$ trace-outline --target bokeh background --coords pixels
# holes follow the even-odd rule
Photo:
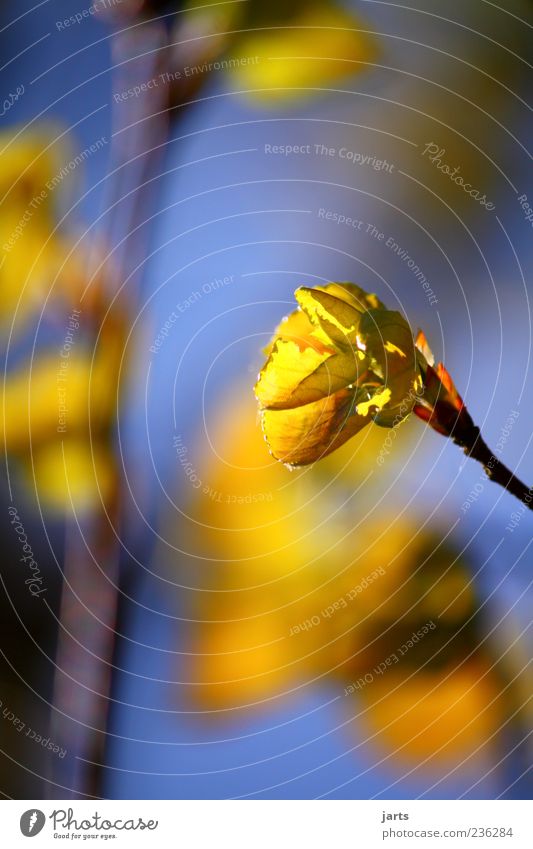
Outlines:
[[[416,420],[390,433],[373,425],[329,458],[292,473],[270,457],[260,429],[252,389],[274,327],[292,308],[295,287],[353,280],[424,329],[438,358],[444,360],[489,445],[528,483],[533,482],[530,277],[532,188],[528,168],[531,8],[528,2],[328,3],[227,2],[216,5],[64,0],[34,4],[23,1],[0,10],[2,72],[0,329],[3,369],[0,791],[6,798],[527,798],[531,793],[531,519],[519,502],[484,478],[481,468]],[[491,204],[490,209],[462,190],[424,151],[429,145]]]

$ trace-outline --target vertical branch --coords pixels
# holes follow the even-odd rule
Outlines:
[[[111,421],[105,435],[113,465],[114,489],[107,503],[102,503],[96,513],[83,524],[71,521],[67,524],[63,581],[51,724],[53,736],[67,752],[65,760],[58,763],[49,779],[49,796],[102,796],[102,767],[109,709],[118,611],[120,596],[121,527],[124,514],[123,491],[120,463],[115,446],[115,430]],[[105,242],[111,250],[102,275],[107,291],[104,300],[111,304],[125,287],[128,303],[133,303],[138,295],[142,259],[146,251],[141,227],[148,212],[146,181],[166,140],[168,131],[168,88],[155,89],[156,96],[135,98],[122,115],[114,102],[111,158],[111,187],[107,203],[109,210]],[[167,33],[158,23],[147,22],[132,36],[127,29],[114,35],[113,56],[117,69],[115,85],[118,91],[139,85],[158,73],[166,60]],[[104,350],[104,335],[120,333],[103,309],[102,328],[94,328]],[[99,260],[95,249],[90,267],[94,270],[85,294],[87,304],[94,298],[89,289],[100,271],[94,268]]]
[[[114,466],[115,489],[111,504],[104,504],[82,533],[80,525],[68,524],[52,719],[54,736],[69,753],[69,761],[58,765],[48,785],[61,784],[60,798],[69,787],[72,796],[83,795],[100,796],[102,791],[102,772],[116,640],[114,628],[118,618],[120,599],[120,531],[127,513],[119,459],[114,444],[114,430],[110,425],[106,435]],[[139,294],[142,262],[146,254],[146,235],[151,207],[150,177],[163,153],[169,130],[169,109],[183,105],[199,84],[180,84],[172,73],[176,45],[169,39],[174,3],[145,0],[144,7],[148,15],[160,10],[162,19],[141,18],[138,3],[130,3],[126,13],[132,26],[114,33],[112,50],[115,93],[127,92],[153,79],[163,81],[122,102],[112,100],[112,136],[108,214],[103,241],[112,249],[103,274],[108,288],[108,304],[125,291],[127,303],[134,304]],[[197,22],[179,47],[189,61],[200,57],[204,51],[223,50],[224,39],[213,42]],[[89,285],[86,290],[89,303],[91,296]]]

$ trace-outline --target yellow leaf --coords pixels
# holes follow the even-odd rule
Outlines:
[[[308,316],[312,324],[320,327],[333,342],[341,347],[347,347],[354,343],[362,312],[344,298],[342,299],[321,288],[313,288],[301,287],[295,291],[295,298]]]
[[[269,344],[264,350],[266,357],[270,354],[275,343],[278,338],[286,340],[290,339],[298,345],[302,351],[309,347],[313,347],[319,352],[328,347],[314,335],[314,328],[305,312],[298,308],[283,318],[277,327]]]
[[[415,388],[419,375],[415,349],[411,330],[407,322],[399,312],[379,309],[366,311],[361,318],[359,336],[363,341],[374,372],[380,376],[385,387],[391,390],[387,405],[386,416],[375,418],[376,423],[389,428],[394,417],[404,418],[411,412],[416,400]]]
[[[368,293],[357,285],[347,281],[341,282],[333,282],[329,283],[325,286],[316,286],[317,290],[326,292],[333,296],[342,300],[356,309],[361,312],[371,309],[385,309],[384,305],[374,293]]]
[[[373,409],[380,410],[388,403],[391,397],[391,390],[387,388],[376,393],[367,401],[357,403],[356,410],[358,415],[364,417],[368,416],[369,412]]]
[[[425,359],[432,356],[424,336],[420,332],[415,345],[409,324],[399,312],[387,310],[375,295],[366,292],[354,284],[334,282],[322,287],[299,287],[294,294],[302,310],[293,312],[277,329],[268,360],[260,374],[255,390],[261,409],[272,412],[295,411],[289,416],[262,415],[263,428],[273,456],[292,464],[312,463],[343,443],[371,420],[382,427],[395,428],[413,412],[443,433],[450,433],[459,414],[468,423],[463,403],[442,363],[434,370]],[[336,400],[319,408],[311,406],[334,395]],[[338,428],[347,428],[345,435]]]
[[[314,462],[339,447],[368,423],[368,418],[355,414],[354,407],[354,391],[343,389],[316,402],[293,409],[263,411],[261,420],[265,438],[274,457],[291,466],[303,465]]]
[[[307,347],[302,350],[298,344],[291,340],[279,339],[275,344],[271,354],[266,364],[262,370],[255,388],[255,394],[262,407],[272,409],[284,409],[308,403],[324,396],[328,392],[316,387],[311,387],[307,390],[301,387],[303,382],[312,375],[332,355],[332,351],[319,353],[313,347]]]
[[[349,350],[345,353],[334,353],[330,350],[319,353],[311,347],[302,350],[295,341],[278,339],[256,385],[256,397],[263,408],[273,410],[291,409],[312,403],[362,380],[366,374],[366,369],[359,359],[359,352]]]

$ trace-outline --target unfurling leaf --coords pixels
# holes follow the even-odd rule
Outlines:
[[[386,428],[403,419],[413,408],[421,378],[417,352],[408,323],[398,312],[388,311],[377,297],[350,283],[331,283],[314,288],[301,287],[294,295],[300,307],[280,324],[267,350],[268,358],[254,389],[262,411],[263,429],[272,454],[289,465],[306,465],[333,451],[372,420]]]
[[[353,284],[332,282],[324,286],[298,288],[294,294],[300,307],[280,324],[265,352],[268,358],[258,378],[254,391],[260,407],[262,427],[271,455],[290,466],[308,465],[332,452],[372,421],[381,427],[394,428],[413,412],[438,433],[451,438],[471,456],[482,463],[488,476],[506,488],[533,510],[531,491],[497,460],[485,444],[448,372],[442,363],[436,364],[424,333],[419,331],[415,341],[409,324],[399,312],[388,310],[378,298]]]

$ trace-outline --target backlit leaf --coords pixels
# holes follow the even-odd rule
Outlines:
[[[274,457],[289,465],[304,465],[315,461],[339,447],[368,423],[368,417],[356,415],[354,407],[354,391],[343,389],[316,402],[290,410],[265,410],[262,414],[262,425],[269,448]]]

